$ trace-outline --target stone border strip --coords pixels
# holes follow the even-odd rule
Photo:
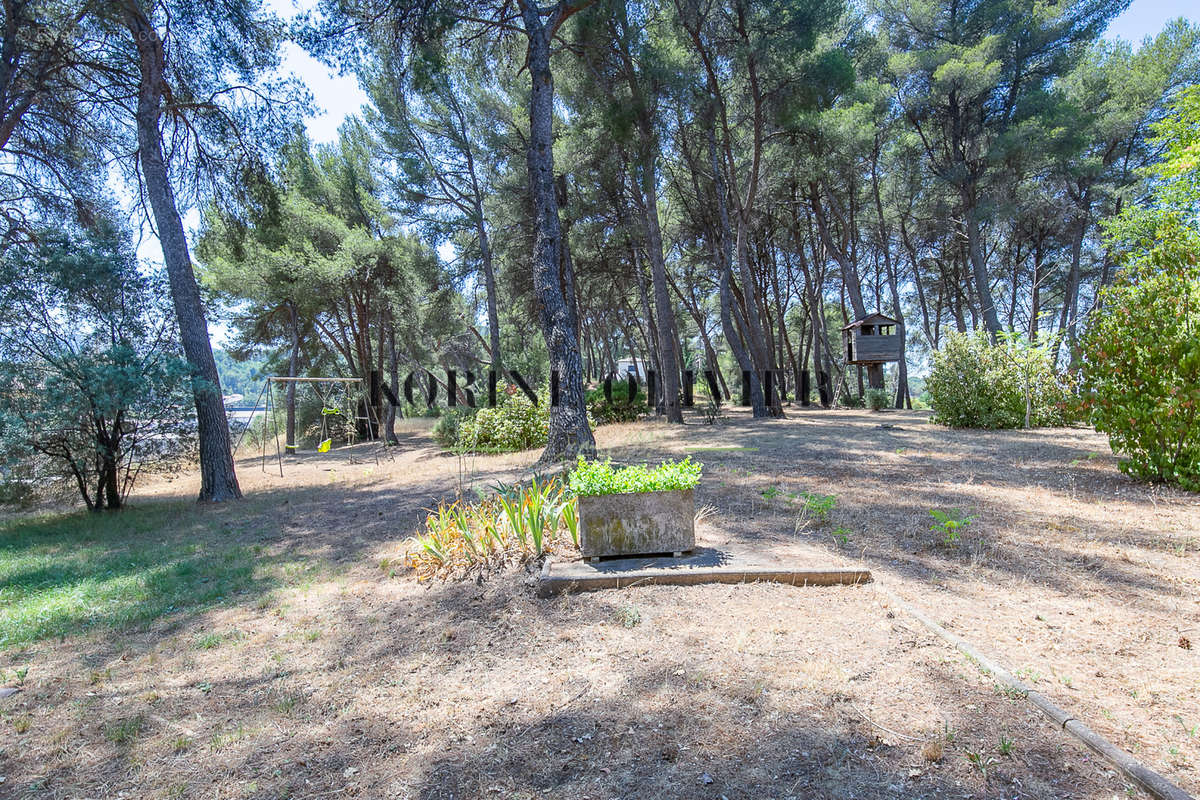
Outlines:
[[[556,594],[627,588],[634,585],[694,585],[711,583],[730,584],[757,582],[769,582],[800,586],[855,585],[870,582],[872,578],[870,571],[853,569],[785,569],[765,567],[714,567],[672,571],[660,569],[645,569],[609,574],[554,576],[551,572],[553,559],[547,559],[537,581],[537,596],[545,598]]]
[[[956,648],[974,662],[981,671],[992,676],[1011,689],[1022,694],[1035,706],[1058,725],[1108,761],[1130,780],[1159,800],[1196,800],[1193,796],[1117,747],[1037,690],[1031,689],[1002,666],[984,655],[968,642],[947,630],[923,612],[898,596],[877,581],[874,588],[893,604],[914,618],[930,631]]]

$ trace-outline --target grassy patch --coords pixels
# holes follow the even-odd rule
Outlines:
[[[194,648],[202,650],[215,649],[225,642],[230,641],[237,641],[243,638],[243,634],[238,630],[223,632],[209,632],[195,636],[193,643]]]
[[[139,714],[135,716],[126,718],[106,724],[104,728],[104,736],[111,742],[121,745],[127,745],[137,738],[143,728],[145,720],[143,715]]]
[[[247,539],[261,538],[265,531],[232,529],[232,512],[202,509],[190,503],[162,503],[111,514],[71,513],[24,518],[0,525],[0,650],[50,637],[64,636],[97,627],[127,627],[181,611],[196,611],[242,593],[267,590],[278,582],[284,566],[273,562],[261,545],[246,544]],[[246,507],[240,507],[238,523],[246,524]]]

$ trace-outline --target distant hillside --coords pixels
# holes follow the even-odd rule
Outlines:
[[[241,362],[237,361],[227,352],[221,349],[214,349],[214,355],[221,382],[223,395],[242,394],[248,403],[253,403],[261,388],[262,374],[265,368],[265,361],[257,358]]]

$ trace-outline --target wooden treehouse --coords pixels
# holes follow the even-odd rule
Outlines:
[[[873,388],[883,388],[883,376],[882,365],[887,362],[898,362],[904,357],[901,337],[896,332],[898,321],[880,313],[873,313],[842,327],[843,341],[847,365],[867,366],[869,385]]]

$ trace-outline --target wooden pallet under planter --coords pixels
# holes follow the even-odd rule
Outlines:
[[[594,560],[605,557],[671,553],[678,556],[695,548],[694,518],[695,514],[693,489],[605,495],[579,495],[578,502],[581,553],[585,559]]]

